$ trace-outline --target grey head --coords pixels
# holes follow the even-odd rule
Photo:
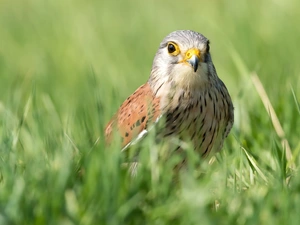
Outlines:
[[[207,83],[211,77],[217,76],[211,59],[209,40],[201,34],[197,32],[189,30],[179,30],[173,32],[166,36],[160,44],[159,48],[154,58],[149,83],[155,92],[159,86],[170,83],[174,86],[185,89],[195,89],[199,88]]]
[[[167,44],[169,42],[174,42],[178,44],[180,48],[197,48],[209,52],[209,40],[203,35],[197,32],[190,30],[179,30],[177,31],[171,32],[170,34],[166,36],[160,44],[160,45],[159,49],[163,49]]]

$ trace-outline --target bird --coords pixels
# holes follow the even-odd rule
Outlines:
[[[113,141],[113,137],[117,136],[121,138],[122,151],[127,149],[132,145],[137,143],[143,139],[151,130],[155,130],[155,135],[158,140],[169,140],[176,138],[181,141],[175,150],[182,149],[181,143],[186,142],[191,143],[193,149],[202,157],[206,157],[212,152],[217,152],[222,148],[224,140],[228,135],[234,123],[234,107],[229,93],[225,85],[218,76],[210,53],[210,42],[205,36],[197,32],[190,30],[176,30],[167,35],[160,44],[153,61],[152,67],[148,81],[140,87],[122,103],[116,113],[108,123],[105,129],[105,136],[107,144]]]

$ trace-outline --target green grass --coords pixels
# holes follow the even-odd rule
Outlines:
[[[285,1],[258,0],[250,1],[93,1],[43,1],[37,0],[17,1],[1,0],[0,5],[0,224],[162,224],[300,224],[300,177],[298,173],[300,162],[300,114],[299,105],[300,97],[299,2],[295,0]],[[202,33],[210,39],[213,61],[222,80],[226,83],[235,105],[235,125],[224,146],[223,150],[212,164],[202,160],[193,151],[188,151],[189,167],[179,175],[176,183],[172,177],[172,169],[179,156],[165,157],[162,146],[153,145],[151,140],[141,143],[140,168],[136,177],[132,178],[121,164],[127,160],[120,152],[118,142],[109,148],[104,145],[103,128],[123,100],[148,78],[154,55],[162,38],[170,32],[179,29],[192,29]],[[281,139],[276,133],[271,120],[251,80],[252,72],[258,73],[282,126],[292,151],[292,160],[287,161],[281,144]],[[295,168],[289,169],[293,163]]]

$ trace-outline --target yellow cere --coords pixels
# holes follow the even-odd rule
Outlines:
[[[199,49],[193,48],[191,49],[190,49],[186,52],[184,60],[185,61],[189,60],[193,55],[197,56],[199,59],[200,61],[201,59],[201,53]]]

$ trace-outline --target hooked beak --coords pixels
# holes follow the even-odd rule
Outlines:
[[[198,49],[194,48],[191,49],[190,49],[186,52],[185,56],[184,61],[190,64],[193,68],[194,72],[196,72],[197,71],[200,59],[200,51]]]

